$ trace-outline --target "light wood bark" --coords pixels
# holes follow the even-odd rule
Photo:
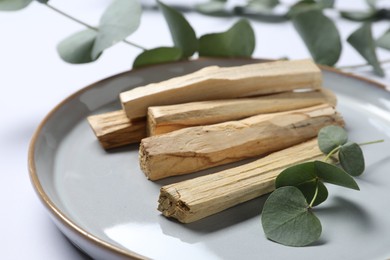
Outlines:
[[[254,116],[238,121],[232,121],[211,125],[186,128],[169,133],[150,137],[142,139],[140,147],[140,166],[147,177],[152,180],[156,180],[171,176],[189,173],[216,166],[280,150],[307,140],[316,136],[321,128],[327,125],[343,125],[343,120],[331,105],[320,105],[313,107],[283,112]]]
[[[308,107],[321,104],[328,103],[335,107],[336,103],[336,96],[329,90],[323,89],[319,91],[301,92],[286,92],[277,94],[248,98],[217,100],[195,102],[166,106],[156,106],[148,108],[147,125],[148,136],[156,135],[171,132],[180,129],[192,126],[213,124],[233,120],[238,120],[255,115],[260,114],[285,111]]]
[[[253,162],[219,172],[168,185],[162,187],[160,193],[158,209],[164,216],[175,218],[181,222],[188,223],[198,220],[268,193],[275,189],[275,180],[279,173],[286,168],[303,162],[322,159],[325,157],[318,148],[317,139],[316,139],[276,152]]]
[[[142,138],[146,137],[146,121],[134,122],[130,122],[123,110],[118,110],[120,111],[116,111],[97,115],[89,116],[88,121],[92,129],[99,141],[101,145],[104,149],[109,149],[118,147],[138,142],[140,142]]]
[[[321,70],[310,60],[295,60],[293,61],[279,61],[231,67],[221,68],[215,66],[202,69],[196,72],[157,83],[150,84],[142,87],[135,88],[120,94],[121,102],[128,118],[132,120],[146,117],[148,106],[168,105],[195,101],[199,101],[245,97],[289,91],[296,89],[317,89],[321,88],[322,82]]]

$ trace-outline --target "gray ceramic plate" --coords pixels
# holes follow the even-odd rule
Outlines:
[[[360,142],[376,139],[386,139],[385,143],[364,147],[367,168],[365,174],[357,180],[361,188],[359,192],[329,185],[330,198],[316,210],[323,225],[323,233],[320,240],[312,246],[301,248],[286,247],[269,241],[264,237],[260,221],[260,215],[264,198],[256,199],[192,224],[180,224],[161,216],[156,209],[160,186],[168,181],[156,182],[148,181],[138,167],[138,145],[106,152],[100,147],[86,121],[88,115],[119,109],[118,93],[131,88],[190,72],[206,66],[215,64],[223,66],[239,65],[254,61],[248,60],[208,59],[150,67],[123,73],[98,82],[76,93],[57,106],[44,120],[35,133],[30,147],[29,164],[32,182],[40,198],[61,230],[72,242],[94,258],[109,259],[128,257],[162,259],[355,259],[384,259],[390,256],[390,95],[379,84],[324,68],[324,86],[335,91],[339,100],[338,109],[344,116],[351,139]],[[170,178],[170,182],[176,181],[182,178]]]

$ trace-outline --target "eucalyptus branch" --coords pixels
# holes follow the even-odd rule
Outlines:
[[[44,3],[45,6],[63,16],[71,20],[88,28],[93,30],[98,31],[98,28],[88,24],[66,13],[51,5],[47,3]],[[146,50],[147,49],[137,44],[126,40],[122,40],[122,42],[123,42],[134,47],[144,50]]]
[[[338,146],[336,147],[331,151],[328,153],[324,160],[324,162],[327,162],[332,155],[333,155],[340,150],[341,146]]]
[[[370,141],[368,142],[358,143],[359,146],[361,146],[373,144],[380,143],[384,142],[384,139],[379,139],[381,140]]]

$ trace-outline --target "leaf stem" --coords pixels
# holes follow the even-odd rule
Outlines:
[[[99,29],[86,23],[66,13],[51,5],[47,3],[44,4],[50,9],[66,17],[71,20],[84,26],[90,29],[97,31]]]
[[[327,162],[331,156],[337,152],[340,148],[342,146],[337,146],[337,147],[330,151],[327,155],[324,160],[324,162]]]
[[[338,69],[352,69],[364,67],[369,66],[371,66],[371,64],[367,63],[363,63],[365,64],[349,65],[345,66],[341,66],[335,67]],[[379,61],[380,64],[383,64],[390,63],[390,59],[386,59],[386,60]]]
[[[51,5],[47,3],[44,3],[45,6],[63,16],[69,19],[86,27],[93,30],[98,31],[98,28],[90,25],[68,14]],[[146,50],[146,48],[132,42],[128,41],[124,39],[123,42],[134,47],[144,50]]]
[[[319,188],[318,182],[318,178],[316,181],[316,189],[313,197],[309,205],[309,208],[313,208],[312,207],[318,195],[318,190],[319,190],[318,186]]]
[[[360,143],[357,145],[361,146],[373,144],[380,143],[384,142],[384,139],[379,140],[372,141]]]

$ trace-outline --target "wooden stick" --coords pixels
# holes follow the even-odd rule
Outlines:
[[[298,89],[317,89],[321,88],[322,80],[320,69],[310,60],[295,60],[293,61],[279,61],[247,65],[235,67],[219,68],[214,66],[203,69],[193,73],[163,81],[159,83],[155,83],[133,89],[120,94],[121,102],[128,118],[132,120],[146,117],[148,106],[168,105],[188,102],[253,96],[265,94],[276,93]]]
[[[131,122],[126,116],[123,110],[118,111],[111,112],[98,115],[89,116],[88,121],[97,138],[104,149],[109,149],[118,147],[133,143],[139,142],[142,138],[146,137],[146,121],[136,122]]]
[[[343,120],[333,107],[325,105],[318,106],[285,112],[267,114],[250,117],[239,121],[233,121],[212,125],[186,128],[169,133],[150,137],[142,139],[140,147],[140,166],[147,177],[152,180],[156,180],[171,176],[185,174],[220,165],[280,150],[307,140],[316,136],[321,128],[327,125],[343,125]]]
[[[276,94],[250,98],[219,100],[186,103],[182,104],[167,106],[157,106],[148,108],[147,125],[147,130],[148,136],[157,135],[192,126],[213,124],[233,120],[239,120],[254,115],[267,113],[287,111],[327,103],[336,106],[336,96],[329,90],[324,89],[321,91],[299,92],[287,92]]]
[[[304,107],[326,102],[333,105],[337,104],[334,94],[329,90],[323,89],[317,92],[297,93],[291,93],[291,92],[252,98],[225,100],[217,100],[174,105],[170,106],[162,106],[149,108],[151,115],[147,127],[145,120],[131,122],[127,117],[124,111],[120,110],[91,116],[88,119],[91,127],[104,149],[109,149],[119,147],[130,144],[140,142],[142,138],[148,137],[144,129],[148,127],[149,135],[154,135],[168,132],[195,125],[200,125],[211,124],[231,120],[236,120],[259,113],[273,112]],[[237,101],[240,106],[234,105]],[[248,101],[253,100],[253,102]]]
[[[273,191],[275,179],[282,170],[296,164],[308,161],[321,159],[325,157],[318,148],[317,139],[316,139],[276,152],[253,162],[212,174],[168,185],[162,187],[160,193],[158,209],[164,216],[175,218],[181,222],[188,223],[198,220],[260,196]]]

